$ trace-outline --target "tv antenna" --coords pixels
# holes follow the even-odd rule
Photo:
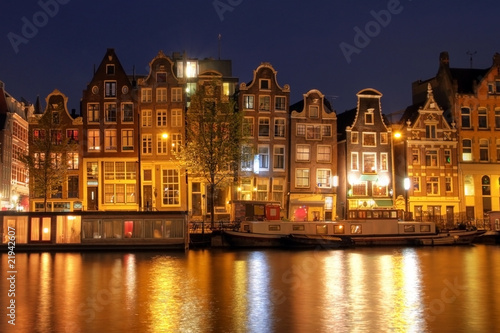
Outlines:
[[[473,56],[478,53],[476,52],[478,51],[470,52],[472,51],[467,51],[466,54],[469,55],[470,67],[471,69],[473,66]]]

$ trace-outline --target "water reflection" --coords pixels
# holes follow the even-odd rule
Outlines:
[[[500,278],[500,248],[491,246],[440,248],[386,248],[321,251],[232,251],[228,250],[194,251],[187,253],[72,253],[17,255],[18,278],[16,284],[17,323],[15,332],[301,332],[307,331],[330,332],[465,332],[498,331],[500,324],[497,315],[500,305],[496,283]],[[0,324],[0,332],[14,332],[4,319]],[[5,281],[0,281],[3,292],[8,288]],[[2,255],[2,267],[6,267],[7,257]]]

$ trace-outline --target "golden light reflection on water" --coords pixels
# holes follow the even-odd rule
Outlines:
[[[18,315],[18,332],[306,332],[411,332],[426,333],[447,331],[482,332],[500,331],[500,302],[497,283],[500,278],[500,248],[493,246],[389,249],[381,248],[323,251],[191,251],[187,254],[143,253],[96,253],[18,254],[19,267],[16,296]],[[0,332],[9,332],[7,324],[0,321]],[[6,282],[0,281],[1,290],[7,290]],[[7,262],[2,256],[2,266]]]

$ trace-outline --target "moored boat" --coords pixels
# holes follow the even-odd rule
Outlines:
[[[271,221],[248,221],[242,222],[238,231],[224,232],[229,245],[251,247],[261,246],[274,247],[280,246],[289,247],[314,247],[323,244],[332,247],[344,247],[351,243],[355,246],[411,245],[466,245],[471,244],[473,240],[484,232],[475,230],[471,231],[464,230],[448,231],[444,233],[439,232],[434,222],[400,221],[398,210],[361,210],[351,211],[350,218],[346,220],[326,222],[322,221],[307,222]]]

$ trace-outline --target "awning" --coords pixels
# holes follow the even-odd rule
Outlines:
[[[393,202],[392,199],[376,199],[374,200],[377,206],[382,207],[386,207],[393,206]]]
[[[378,175],[361,175],[359,179],[361,181],[377,181],[378,179]]]

